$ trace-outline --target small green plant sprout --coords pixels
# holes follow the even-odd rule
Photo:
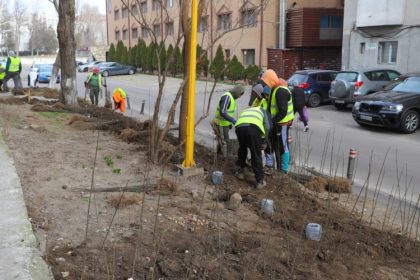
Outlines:
[[[109,166],[113,166],[114,163],[111,156],[105,156],[104,159],[108,167]]]
[[[118,174],[122,173],[121,172],[121,169],[119,168],[113,168],[112,172]]]

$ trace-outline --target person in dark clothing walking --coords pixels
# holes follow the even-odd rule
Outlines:
[[[305,94],[303,89],[298,86],[299,85],[298,81],[294,80],[292,80],[290,86],[292,89],[291,91],[293,99],[294,114],[298,113],[301,121],[304,123],[304,130],[306,133],[309,129],[308,122],[309,122],[308,118],[308,114],[306,106]]]
[[[268,116],[265,110],[260,106],[246,109],[241,112],[235,125],[236,131],[235,129],[239,144],[237,164],[239,168],[235,175],[238,179],[244,179],[244,169],[246,166],[246,161],[248,150],[249,148],[251,155],[251,162],[256,181],[256,189],[263,189],[266,185],[266,181],[264,180],[264,176],[262,156],[262,145],[265,138],[269,133],[270,128],[270,124]]]
[[[231,144],[229,137],[229,131],[236,122],[236,120],[234,117],[237,107],[236,100],[242,96],[245,90],[242,85],[237,85],[232,89],[221,96],[220,100],[215,113],[215,117],[211,123],[217,139],[218,145],[218,152],[222,152],[226,157],[230,154],[232,149]]]

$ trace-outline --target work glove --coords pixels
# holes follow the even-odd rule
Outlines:
[[[88,84],[85,80],[84,85],[86,88],[88,85]]]
[[[232,124],[235,125],[237,121],[236,119],[233,119]]]
[[[229,126],[229,129],[232,129],[233,127],[233,125],[231,123]]]
[[[107,85],[103,85],[104,88],[107,88]]]

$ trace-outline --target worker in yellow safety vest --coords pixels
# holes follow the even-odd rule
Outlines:
[[[294,111],[292,94],[287,86],[277,86],[272,92],[270,100],[270,111],[272,118],[273,127],[272,142],[272,146],[274,150],[276,159],[277,167],[278,170],[286,174],[288,173],[289,166],[290,154],[288,144],[289,128],[293,121],[294,117]]]
[[[125,103],[126,97],[127,97],[125,92],[122,88],[118,87],[114,89],[113,96],[112,96],[114,103],[114,110],[120,110],[121,112],[125,112]]]
[[[89,75],[85,83],[85,87],[88,87],[90,91],[89,93],[90,99],[92,104],[98,106],[98,103],[99,93],[102,87],[102,77],[100,73],[99,72],[100,69],[98,67],[94,67],[92,71]]]
[[[256,181],[256,189],[263,189],[266,185],[266,181],[264,180],[264,176],[262,156],[262,149],[263,143],[269,134],[270,128],[270,123],[268,115],[261,105],[257,107],[253,107],[243,110],[240,114],[238,119],[235,124],[235,130],[239,144],[237,165],[239,166],[239,170],[234,175],[239,179],[244,179],[244,169],[246,166],[246,161],[248,150],[249,148],[251,155],[251,162]]]
[[[212,121],[212,126],[217,138],[218,146],[218,152],[223,154],[224,156],[228,156],[232,151],[232,145],[229,136],[229,129],[231,129],[236,122],[235,114],[237,107],[236,100],[241,97],[244,93],[245,88],[241,85],[238,85],[229,91],[224,93],[221,97],[215,113],[215,117]]]
[[[21,61],[19,57],[17,57],[15,52],[10,50],[8,54],[9,56],[6,63],[6,73],[5,77],[3,81],[3,89],[6,93],[8,91],[8,87],[7,85],[8,81],[12,78],[14,82],[15,89],[20,88],[20,75],[22,68]]]
[[[2,64],[4,63],[0,63],[0,90],[2,90],[2,86],[4,78],[5,78],[6,72],[5,66]]]

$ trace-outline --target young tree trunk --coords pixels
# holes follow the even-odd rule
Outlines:
[[[60,53],[61,69],[61,86],[60,101],[73,106],[77,106],[77,97],[76,74],[75,51],[76,47],[74,31],[75,25],[75,0],[68,0],[59,2],[58,8],[59,18],[57,30]]]

